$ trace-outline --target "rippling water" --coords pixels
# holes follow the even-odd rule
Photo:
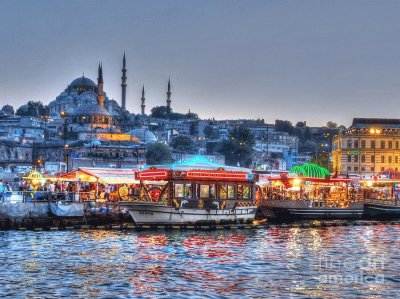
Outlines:
[[[150,232],[78,231],[48,232],[12,231],[0,232],[0,297],[25,298],[52,298],[56,297],[85,298],[300,298],[399,298],[398,292],[400,284],[400,226],[389,225],[377,226],[315,228],[305,229],[295,228],[246,231],[186,232],[173,232],[156,231]]]

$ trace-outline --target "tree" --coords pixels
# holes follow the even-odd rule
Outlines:
[[[337,123],[332,121],[328,121],[326,124],[326,128],[328,128],[330,130],[334,130],[338,128],[338,124]]]
[[[168,146],[162,143],[158,142],[152,144],[150,144],[147,149],[146,154],[146,158],[147,164],[153,165],[170,163],[172,160],[172,155],[171,151]]]
[[[13,106],[9,105],[4,105],[1,110],[2,111],[6,113],[6,114],[10,116],[14,115],[14,110]]]
[[[41,101],[30,101],[25,105],[23,105],[17,109],[16,115],[25,116],[41,117],[42,116],[49,115],[49,108],[46,104],[45,106]]]
[[[156,118],[168,118],[167,107],[165,106],[156,106],[151,109],[151,117]]]
[[[275,123],[275,131],[280,132],[286,132],[290,134],[292,134],[294,128],[291,122],[286,120],[276,120]]]
[[[198,146],[192,139],[192,138],[186,135],[178,135],[171,140],[171,145],[174,150],[180,153],[192,153],[197,152],[198,148]]]
[[[229,135],[229,140],[226,140],[219,143],[217,151],[225,156],[226,163],[229,165],[234,165],[249,166],[251,165],[254,151],[253,148],[255,141],[254,135],[250,131],[250,130],[242,126],[233,128]]]
[[[301,121],[297,122],[295,127],[298,128],[305,128],[306,126],[306,122],[304,121]]]

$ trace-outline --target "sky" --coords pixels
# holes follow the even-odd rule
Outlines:
[[[400,98],[400,1],[378,0],[303,0],[242,0],[142,0],[87,1],[63,0],[2,0],[0,14],[0,105],[11,104],[16,108],[30,100],[39,100],[45,103],[55,99],[71,81],[83,74],[96,82],[98,61],[103,63],[104,89],[108,96],[120,102],[122,57],[125,50],[127,59],[127,109],[135,114],[140,111],[141,87],[145,84],[147,112],[154,106],[165,105],[167,81],[170,75],[172,88],[172,109],[176,112],[186,113],[189,109],[203,118],[229,119],[242,118],[251,119],[262,118],[269,122],[279,119],[306,122],[311,126],[323,125],[330,120],[348,126],[354,117],[400,118],[398,105]]]

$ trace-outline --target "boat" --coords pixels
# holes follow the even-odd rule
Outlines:
[[[360,204],[351,205],[347,208],[325,207],[303,207],[305,208],[298,207],[294,208],[286,207],[273,207],[272,212],[275,216],[277,220],[282,221],[288,221],[311,220],[358,220],[363,218],[364,212],[363,204],[359,203]]]
[[[253,221],[258,207],[255,202],[255,183],[258,178],[258,174],[253,174],[251,170],[246,168],[225,166],[213,163],[203,158],[198,158],[194,161],[163,166],[150,167],[135,174],[136,178],[140,183],[138,197],[135,201],[127,202],[121,202],[120,206],[128,211],[134,221],[138,225],[189,225],[239,223],[249,223]]]
[[[381,201],[380,203],[366,203],[364,206],[364,215],[366,219],[387,220],[391,220],[400,219],[400,206],[399,206],[394,202],[385,202]]]
[[[278,176],[260,176],[260,183],[264,177],[267,183],[257,185],[260,191],[261,199],[260,209],[264,216],[272,221],[283,222],[287,222],[303,220],[355,220],[363,218],[364,208],[364,204],[363,199],[358,197],[350,179],[344,178],[331,177],[317,165],[308,164],[302,167],[303,169],[308,167],[313,171],[303,172],[308,176],[293,173],[289,174],[283,173]]]

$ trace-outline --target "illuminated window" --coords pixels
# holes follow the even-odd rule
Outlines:
[[[175,184],[175,197],[180,198],[184,197],[184,184]]]
[[[222,199],[234,199],[235,197],[235,189],[233,185],[220,185],[219,188],[219,198]]]
[[[371,141],[371,149],[374,149],[375,147],[375,141]]]
[[[200,198],[210,198],[215,199],[215,184],[210,184],[212,185],[200,185],[200,189],[199,194]]]
[[[187,198],[192,198],[192,188],[191,184],[184,184],[184,197]]]

